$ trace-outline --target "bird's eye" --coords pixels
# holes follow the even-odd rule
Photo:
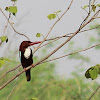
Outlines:
[[[27,45],[29,45],[30,41],[27,41]]]
[[[29,44],[29,42],[26,43]]]

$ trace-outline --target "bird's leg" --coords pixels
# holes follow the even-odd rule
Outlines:
[[[26,72],[26,68],[24,67],[25,72]]]

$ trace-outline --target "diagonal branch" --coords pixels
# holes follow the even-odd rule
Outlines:
[[[30,66],[26,68],[26,70],[30,69],[38,65],[42,62],[47,59],[53,54],[57,51],[68,42],[76,35],[78,34],[80,30],[86,26],[86,25],[92,21],[94,17],[98,14],[100,10],[98,10],[91,18],[91,19],[84,24],[82,25],[81,26],[76,32],[63,43],[53,51],[48,55],[39,61],[35,64],[33,64]],[[26,71],[24,70],[23,70],[15,76],[9,80],[4,84],[0,87],[0,90],[10,83],[11,82],[20,75],[24,72]]]
[[[8,26],[8,20],[10,20],[11,14],[12,13],[9,13],[9,17],[8,18],[6,26],[5,24],[5,28],[3,34],[4,35],[5,34]]]
[[[88,100],[92,100],[91,99],[96,93],[100,88],[100,84],[98,87],[90,97]]]
[[[12,69],[3,74],[0,78],[1,79],[10,72],[15,70],[22,65],[20,63],[19,65]]]
[[[85,51],[86,51],[95,47],[100,46],[100,44],[96,44],[98,45],[94,45],[85,49],[80,50],[75,52],[70,53],[63,56],[59,57],[49,60],[44,61],[40,64],[52,61],[63,58],[67,56],[71,55]]]
[[[58,18],[58,19],[52,26],[47,34],[44,38],[43,40],[39,45],[34,51],[33,53],[34,53],[39,49],[42,44],[46,39],[51,32],[54,27],[59,21],[67,12],[70,8],[73,2],[73,0],[71,0],[71,2],[69,6],[63,14],[62,14],[60,18]]]
[[[16,30],[12,24],[8,19],[4,12],[3,12],[1,8],[0,9],[0,10],[7,20],[8,22],[11,26],[14,31],[15,32],[20,35],[21,35],[25,37],[29,40],[29,38],[24,34],[20,33],[17,31]]]
[[[76,53],[79,53],[79,52],[85,51],[94,47],[99,46],[99,44],[90,47],[79,51],[75,52],[56,58],[42,62],[41,64],[43,63],[50,62],[50,61],[56,60]],[[69,35],[74,33],[70,33],[60,37],[52,38],[52,39],[46,39],[46,41],[49,41],[49,40],[54,40],[49,42],[50,42],[43,45],[40,48],[46,45],[51,43],[63,37],[67,37],[67,35]],[[16,70],[17,68],[21,66],[21,64],[20,64],[14,68],[6,72],[6,73],[5,73],[0,77],[1,80],[4,76],[7,75],[9,72]],[[100,27],[100,25],[97,26],[96,27],[78,32],[80,33],[85,31],[89,31],[89,30],[95,29],[97,28]],[[69,36],[68,37],[69,37]]]
[[[71,37],[68,35],[71,35],[75,33],[71,33],[61,36],[49,39],[44,40],[46,41],[53,40],[41,46],[40,47],[40,48],[47,45],[60,39],[64,37]],[[78,32],[80,33],[91,30],[95,29],[99,27],[100,27],[100,25],[97,26],[93,28],[88,29]]]

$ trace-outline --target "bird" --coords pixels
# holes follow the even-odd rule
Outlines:
[[[25,70],[27,82],[28,81],[32,80],[31,79],[31,75],[30,71],[31,69],[26,70],[27,67],[32,65],[33,63],[33,59],[32,48],[31,50],[30,46],[36,44],[41,43],[41,41],[34,42],[28,41],[22,41],[19,48],[19,55],[22,66]]]

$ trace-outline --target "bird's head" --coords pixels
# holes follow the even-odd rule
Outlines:
[[[26,49],[28,47],[32,45],[34,45],[42,42],[40,41],[35,42],[27,41],[23,41],[20,45],[20,46],[19,50],[22,51]]]

